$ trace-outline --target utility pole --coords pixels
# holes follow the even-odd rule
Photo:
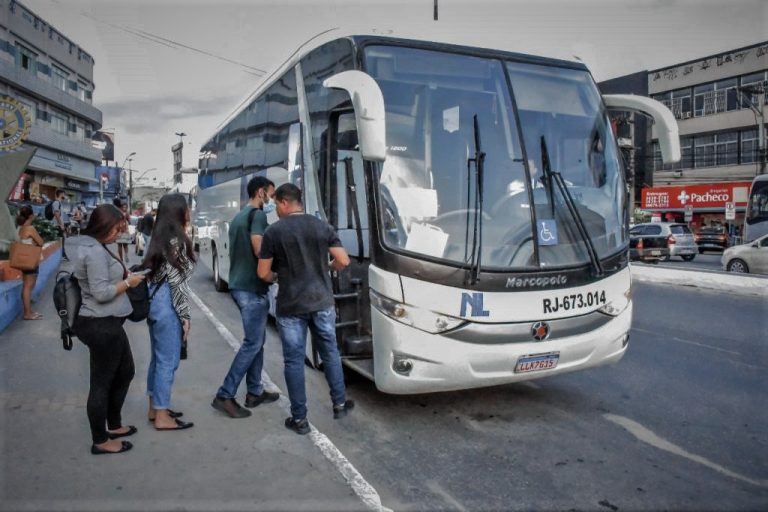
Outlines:
[[[757,174],[766,174],[766,160],[768,156],[766,152],[765,107],[766,93],[766,89],[764,83],[757,85],[752,85],[741,88],[742,102],[745,98],[748,103],[748,107],[755,113],[758,124],[758,152],[757,156],[758,160],[758,169]],[[750,96],[745,96],[744,93],[757,95],[757,103],[754,102]]]
[[[132,172],[132,162],[133,158],[128,158],[129,172],[129,178],[128,201],[128,211],[130,216],[133,209],[132,208],[133,181]]]
[[[434,21],[438,21],[438,0],[434,0]]]

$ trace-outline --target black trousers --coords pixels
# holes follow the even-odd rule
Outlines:
[[[90,349],[90,387],[87,404],[87,412],[94,445],[108,441],[107,428],[114,430],[121,427],[121,411],[130,384],[135,374],[135,368],[129,341],[123,328],[124,318],[112,317],[95,318],[80,316],[75,323],[75,330],[79,339]]]

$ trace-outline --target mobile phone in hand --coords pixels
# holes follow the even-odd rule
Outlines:
[[[146,269],[142,270],[133,272],[130,272],[135,275],[147,275],[150,271],[151,273],[151,269]]]

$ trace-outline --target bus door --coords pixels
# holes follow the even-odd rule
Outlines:
[[[332,111],[325,144],[325,156],[320,175],[323,199],[328,220],[335,228],[344,247],[350,256],[351,264],[343,272],[333,272],[332,278],[337,308],[337,337],[341,354],[345,359],[372,358],[370,307],[367,278],[369,262],[369,217],[363,161],[358,145],[355,117],[353,110]]]

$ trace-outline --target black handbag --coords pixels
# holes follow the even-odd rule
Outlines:
[[[157,285],[151,294],[149,294],[149,286],[146,280],[141,281],[137,286],[126,290],[133,309],[131,314],[127,318],[132,321],[137,322],[142,321],[148,318],[150,309],[151,302],[154,296],[158,291],[165,279],[163,279]],[[141,265],[135,265],[130,268],[131,273],[144,270]]]

